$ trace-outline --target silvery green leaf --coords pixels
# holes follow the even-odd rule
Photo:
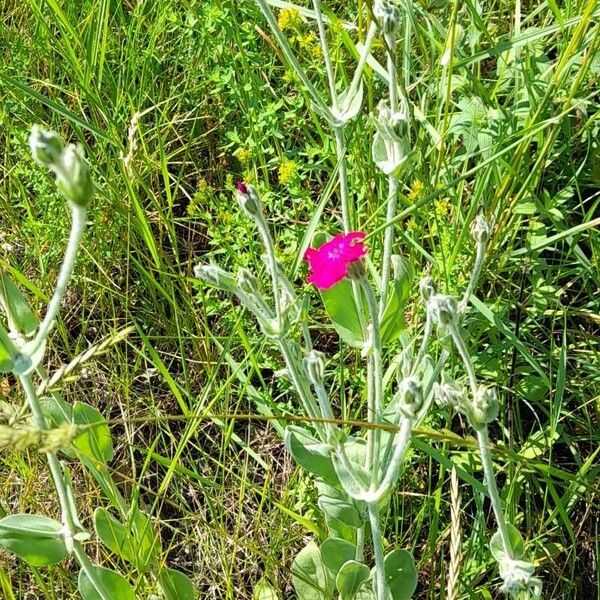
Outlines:
[[[333,593],[333,583],[328,576],[327,571],[322,561],[320,549],[315,542],[310,542],[306,547],[301,550],[292,563],[292,582],[298,598],[305,600],[330,600]]]
[[[344,563],[355,558],[356,552],[356,545],[344,539],[329,537],[321,544],[321,558],[323,565],[327,568],[334,579]]]
[[[12,279],[7,276],[2,274],[0,277],[0,300],[6,312],[9,324],[11,329],[25,335],[29,335],[33,333],[39,325],[39,321],[37,317],[30,308],[29,304]]]
[[[409,151],[407,144],[404,140],[394,141],[386,139],[379,130],[375,132],[372,147],[372,154],[373,160],[379,169],[386,175],[396,174],[406,161],[409,155]]]
[[[286,448],[294,458],[298,464],[311,473],[321,478],[329,484],[334,486],[338,485],[338,481],[331,457],[331,448],[327,445],[320,442],[304,429],[300,427],[292,426],[287,426],[285,433],[284,440]]]
[[[338,124],[335,118],[332,114],[330,108],[325,108],[315,102],[311,101],[310,103],[311,109],[324,119],[332,127]]]
[[[337,100],[338,104],[338,108],[336,112],[333,108],[331,112],[334,118],[338,123],[343,124],[348,122],[358,115],[361,109],[363,101],[363,85],[361,81],[358,88],[354,93],[350,94],[351,89],[349,88],[340,93]]]
[[[118,573],[108,568],[97,566],[91,566],[95,573],[96,578],[102,585],[106,591],[109,592],[112,598],[120,600],[134,600],[135,598],[133,589],[124,577]],[[78,588],[83,600],[102,600],[102,596],[98,592],[84,570],[80,570],[78,581]]]
[[[385,577],[393,600],[409,600],[412,596],[416,588],[418,580],[418,574],[415,567],[413,558],[409,552],[399,548],[389,553],[385,556],[384,563]]]
[[[336,579],[336,587],[340,594],[341,600],[353,600],[356,596],[361,586],[368,578],[370,574],[370,570],[366,565],[355,560],[349,560],[340,567]]]
[[[514,557],[518,559],[522,558],[524,554],[524,543],[520,533],[512,524],[508,523],[506,524]],[[498,563],[502,562],[507,557],[504,547],[502,537],[498,530],[492,537],[490,543],[490,551]]]

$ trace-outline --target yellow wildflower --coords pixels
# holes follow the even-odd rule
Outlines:
[[[284,8],[279,11],[278,18],[278,23],[279,27],[282,31],[295,29],[299,27],[301,23],[301,18],[300,14],[298,10],[293,8]]]
[[[248,164],[250,162],[251,158],[251,151],[246,148],[242,148],[237,151],[236,155],[239,161],[244,165]]]
[[[293,160],[288,159],[284,158],[279,166],[278,173],[278,177],[280,185],[286,185],[291,182],[296,178],[298,168],[297,163]]]
[[[418,180],[413,180],[410,191],[407,198],[411,203],[419,199],[423,196],[424,188],[425,187],[422,181]]]

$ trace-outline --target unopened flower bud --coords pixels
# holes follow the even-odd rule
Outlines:
[[[384,33],[391,33],[395,31],[398,25],[398,8],[396,4],[393,0],[375,0],[373,7],[373,15],[380,20],[381,27]]]
[[[57,178],[57,186],[69,200],[78,205],[84,207],[88,206],[92,199],[94,191],[94,187],[89,174],[89,169],[81,146],[70,144],[63,153],[62,158],[62,169],[57,168],[55,171]]]
[[[424,301],[428,301],[430,297],[437,293],[437,289],[433,278],[426,276],[419,282],[419,291],[421,296]]]
[[[482,428],[496,419],[499,411],[499,405],[495,389],[491,387],[480,386],[472,402],[469,412],[469,416],[472,426],[476,429]]]
[[[402,413],[408,418],[414,418],[422,405],[422,386],[420,381],[414,376],[410,376],[403,379],[400,384],[400,388],[398,393],[399,407]]]
[[[248,216],[255,217],[260,214],[260,200],[254,187],[243,182],[238,182],[236,185],[236,195],[239,205]]]
[[[443,380],[441,384],[435,383],[433,388],[435,401],[438,406],[443,407],[449,406],[457,409],[461,409],[464,406],[467,396],[465,389],[454,381],[447,379],[443,375]]]
[[[238,271],[236,280],[238,288],[243,292],[249,295],[253,295],[258,293],[258,282],[256,276],[249,270],[245,268],[240,268]]]
[[[471,232],[476,242],[481,243],[485,243],[489,240],[491,233],[491,229],[489,224],[483,216],[484,215],[479,214],[474,220],[471,225]]]
[[[321,385],[323,380],[325,371],[325,355],[321,352],[312,349],[303,360],[309,379],[313,385]]]
[[[234,292],[236,287],[236,278],[230,273],[213,264],[209,264],[207,265],[196,265],[194,268],[194,273],[196,277],[217,288],[230,292]]]
[[[435,294],[428,299],[428,310],[433,322],[443,327],[450,325],[456,322],[457,318],[457,303],[454,297],[440,294]]]
[[[62,139],[54,132],[41,129],[38,125],[33,125],[29,139],[29,143],[32,155],[35,161],[40,165],[49,168],[56,164],[59,164],[64,150],[64,145]]]

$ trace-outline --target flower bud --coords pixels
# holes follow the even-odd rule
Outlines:
[[[446,378],[444,374],[442,384],[435,383],[433,388],[435,401],[438,406],[443,407],[449,406],[460,410],[464,407],[467,397],[466,390],[454,381]]]
[[[483,216],[484,215],[479,214],[474,220],[471,225],[471,231],[472,235],[476,242],[481,243],[485,243],[489,240],[491,233],[491,229],[489,224]]]
[[[219,289],[230,292],[234,292],[236,288],[236,278],[230,273],[213,264],[209,264],[207,265],[196,265],[194,268],[194,276]]]
[[[396,4],[393,0],[375,0],[373,7],[373,13],[376,18],[380,20],[381,28],[384,33],[393,33],[396,29],[398,25],[398,8]]]
[[[457,304],[455,298],[446,295],[436,294],[429,298],[428,303],[428,310],[433,322],[443,327],[456,323],[457,319]]]
[[[325,369],[325,356],[321,351],[311,350],[304,359],[304,365],[309,378],[313,385],[321,385],[324,377]]]
[[[89,205],[93,196],[94,191],[94,187],[89,174],[89,169],[85,159],[83,150],[81,146],[70,144],[62,154],[62,168],[58,167],[53,169],[57,177],[57,186],[69,200],[81,207],[85,207]]]
[[[62,139],[54,132],[44,130],[37,125],[33,125],[29,139],[29,143],[32,155],[35,161],[40,165],[51,169],[53,165],[60,164],[62,155],[64,150],[64,145]]]
[[[359,259],[348,263],[347,270],[347,274],[348,278],[357,281],[361,280],[362,278],[366,276],[366,269],[364,261],[361,259]]]
[[[243,182],[238,182],[236,185],[236,195],[238,203],[244,212],[250,217],[255,217],[260,214],[260,200],[254,187]]]
[[[499,410],[499,405],[496,392],[493,387],[488,387],[480,386],[472,402],[468,415],[472,426],[476,429],[480,429],[493,421],[497,418]]]
[[[502,591],[510,596],[514,598],[529,598],[533,600],[541,599],[542,583],[539,578],[534,576],[535,570],[535,566],[531,563],[527,561],[515,559],[505,556],[499,563],[499,567],[500,575],[503,581]]]
[[[404,416],[408,418],[415,418],[422,405],[422,386],[420,381],[414,376],[410,376],[403,379],[400,384],[400,388],[398,393],[399,407]]]
[[[426,276],[419,282],[419,291],[421,296],[424,301],[429,301],[430,297],[437,293],[437,288],[432,277]]]

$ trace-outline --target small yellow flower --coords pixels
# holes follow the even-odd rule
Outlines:
[[[284,8],[279,11],[278,18],[278,24],[279,28],[283,31],[288,30],[292,30],[298,28],[301,24],[302,20],[300,14],[298,10],[293,8]]]
[[[304,35],[298,36],[298,43],[301,48],[309,53],[313,51],[314,47],[319,44],[318,39],[315,33],[311,32]]]
[[[422,181],[418,180],[413,180],[410,191],[407,197],[410,202],[414,202],[419,199],[423,196],[424,188],[425,187]]]
[[[243,165],[247,165],[250,162],[251,158],[251,151],[246,148],[240,148],[236,154],[236,155],[238,159]]]
[[[452,207],[448,198],[442,198],[435,202],[435,211],[437,216],[442,217],[446,217],[450,215]]]
[[[414,218],[410,218],[408,221],[407,225],[407,229],[410,231],[416,231],[418,227],[418,226]]]
[[[284,158],[281,163],[278,170],[278,180],[281,185],[287,185],[295,179],[297,175],[298,167],[296,162],[290,159]]]

